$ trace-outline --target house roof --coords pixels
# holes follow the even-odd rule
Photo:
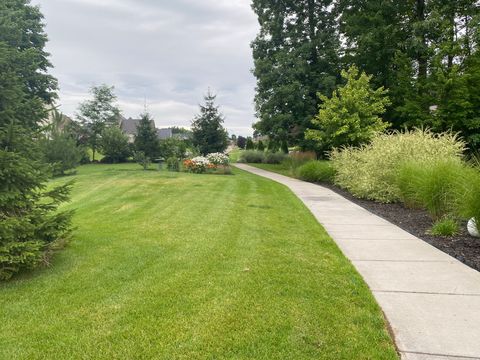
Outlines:
[[[120,126],[122,131],[128,135],[132,135],[136,136],[137,132],[137,127],[142,119],[134,119],[130,118],[128,119],[122,119]],[[155,128],[155,123],[152,119],[151,124],[152,128]]]
[[[137,127],[142,119],[134,119],[130,118],[128,119],[121,119],[120,126],[121,130],[126,134],[136,136],[137,134]],[[152,119],[151,123],[152,129],[156,130],[158,138],[162,140],[170,138],[173,136],[172,129],[168,128],[160,129],[156,129],[155,122]]]
[[[164,140],[170,138],[172,138],[173,134],[172,129],[168,128],[163,128],[165,129],[157,129],[157,134],[160,140]]]

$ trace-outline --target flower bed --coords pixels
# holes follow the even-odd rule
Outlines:
[[[221,173],[225,174],[230,173],[229,168],[229,159],[228,155],[221,153],[212,153],[204,157],[202,156],[195,157],[191,159],[188,159],[183,162],[184,168],[186,171],[199,174],[204,173],[210,172],[215,173]]]

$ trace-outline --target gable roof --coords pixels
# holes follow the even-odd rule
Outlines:
[[[128,135],[132,135],[136,136],[137,134],[137,127],[140,123],[141,119],[134,119],[130,118],[128,119],[122,119],[120,126],[121,130],[126,134]],[[152,119],[151,124],[152,128],[155,129],[155,123]]]

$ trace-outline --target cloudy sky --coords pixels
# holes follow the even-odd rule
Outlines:
[[[79,102],[88,97],[88,90],[92,85],[104,83],[115,86],[121,108],[125,117],[137,117],[143,110],[146,96],[149,111],[154,115],[158,126],[187,126],[198,111],[198,106],[209,87],[218,94],[218,101],[226,118],[225,125],[231,133],[246,135],[251,133],[251,124],[255,121],[253,101],[255,80],[249,69],[253,67],[250,45],[259,28],[249,0],[33,0],[33,4],[39,4],[45,16],[49,38],[48,50],[55,68],[52,72],[59,79],[61,110],[68,115],[74,115]]]

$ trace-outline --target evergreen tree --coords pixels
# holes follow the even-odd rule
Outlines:
[[[93,98],[80,104],[78,118],[87,130],[88,134],[88,141],[93,153],[92,160],[95,161],[95,155],[101,139],[101,135],[105,128],[111,126],[117,126],[119,121],[120,111],[116,103],[117,98],[114,92],[114,88],[104,84],[99,86],[93,86],[91,89],[91,94]]]
[[[260,25],[260,32],[252,45],[255,66],[254,73],[257,79],[256,95],[255,99],[257,116],[261,120],[253,126],[259,135],[268,135],[270,139],[280,143],[286,139],[295,144],[305,145],[303,138],[304,131],[317,110],[318,102],[317,92],[330,96],[336,84],[339,76],[339,40],[335,25],[335,15],[332,9],[333,0],[288,0],[280,2],[275,0],[253,0],[253,8],[257,15]]]
[[[142,152],[148,157],[152,160],[159,156],[159,151],[160,147],[159,140],[155,126],[154,121],[150,114],[146,112],[141,115],[141,119],[137,127],[137,133],[134,142],[134,147],[137,152]]]
[[[265,149],[265,147],[262,141],[263,140],[259,140],[257,144],[257,149],[258,151],[262,151],[262,153]]]
[[[238,136],[237,141],[237,146],[241,149],[245,149],[246,144],[247,140],[246,138],[242,136]]]
[[[224,118],[222,114],[220,114],[219,109],[215,104],[216,95],[211,94],[210,90],[204,98],[205,104],[200,106],[200,114],[195,117],[192,123],[193,139],[193,145],[197,147],[201,154],[205,155],[211,153],[226,151],[228,140],[228,136],[226,131],[223,126]]]
[[[246,150],[253,150],[255,149],[255,145],[251,137],[248,137],[246,143]]]
[[[43,163],[42,154],[39,148],[38,134],[46,115],[45,108],[51,106],[55,98],[56,80],[47,73],[50,66],[44,47],[47,39],[43,29],[42,16],[38,8],[30,5],[27,0],[11,0],[0,2],[0,198],[0,279],[7,279],[21,270],[31,268],[41,263],[45,253],[54,242],[68,235],[70,227],[71,212],[57,212],[58,205],[69,198],[70,184],[47,189],[46,183],[50,176],[50,168]]]

